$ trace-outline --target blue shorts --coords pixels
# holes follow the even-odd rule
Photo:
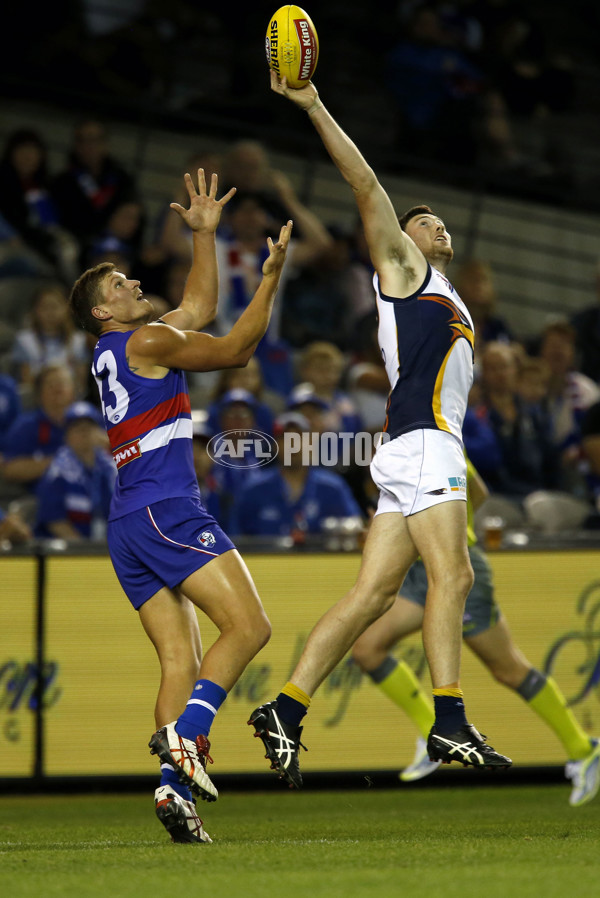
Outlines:
[[[208,562],[235,547],[212,516],[208,514],[198,499],[181,497],[161,501],[109,522],[107,532],[108,548],[115,571],[122,587],[135,609],[139,607],[165,586],[172,589]]]
[[[475,577],[473,586],[467,598],[463,620],[463,637],[476,636],[494,626],[500,618],[500,609],[494,598],[494,588],[491,567],[484,553],[476,546],[469,546],[469,554]],[[427,591],[427,578],[423,562],[419,559],[411,566],[400,591],[402,597],[424,608]]]

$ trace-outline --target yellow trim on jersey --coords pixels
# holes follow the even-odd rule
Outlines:
[[[472,330],[468,326],[461,324],[456,323],[452,323],[451,327],[459,332],[469,343],[472,349],[474,349],[474,334]]]
[[[452,344],[445,357],[441,365],[435,382],[432,401],[432,409],[436,423],[439,429],[446,432],[452,432],[441,412],[441,396],[445,369],[454,344]]]

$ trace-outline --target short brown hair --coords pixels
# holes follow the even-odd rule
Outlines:
[[[577,334],[575,328],[571,325],[569,321],[565,319],[559,319],[547,325],[542,332],[541,338],[541,342],[543,345],[545,338],[549,335],[557,335],[564,338],[571,343],[575,345]]]
[[[77,279],[70,294],[69,303],[73,318],[79,327],[97,336],[101,334],[101,323],[92,313],[92,307],[102,302],[101,284],[109,274],[117,270],[115,264],[108,262],[103,262],[92,268],[87,270]]]
[[[428,205],[419,205],[409,208],[399,219],[399,223],[402,230],[406,230],[407,223],[414,217],[427,214],[436,215]]]

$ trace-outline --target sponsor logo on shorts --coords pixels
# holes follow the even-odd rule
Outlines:
[[[450,488],[450,491],[459,491],[466,492],[466,477],[462,476],[457,476],[455,477],[449,477],[448,480]]]
[[[117,469],[142,456],[139,438],[113,450],[113,455]]]
[[[209,548],[213,547],[216,543],[216,539],[213,533],[209,530],[202,532],[198,538],[198,542],[204,547]]]

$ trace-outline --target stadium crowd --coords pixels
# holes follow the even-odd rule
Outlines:
[[[596,41],[598,11],[588,0],[574,0],[567,15],[560,2],[517,3],[513,0],[384,0],[374,8],[330,2],[312,12],[324,48],[319,64],[319,83],[327,84],[341,114],[355,116],[359,139],[409,171],[414,160],[443,162],[457,171],[500,174],[502,189],[522,194],[529,187],[558,200],[577,190],[582,202],[598,202],[597,185],[581,184],[572,138],[573,120],[592,93],[584,84],[586,74],[597,70]],[[273,11],[271,3],[259,2],[237,11],[234,17],[216,7],[207,10],[188,0],[167,3],[151,0],[114,4],[90,0],[61,0],[50,12],[30,19],[27,5],[7,12],[8,33],[28,33],[28,43],[20,55],[0,61],[11,77],[47,90],[87,92],[92,96],[162,109],[171,115],[209,114],[217,130],[228,118],[269,127],[275,114],[264,87],[265,64],[262,52],[257,52],[257,22],[262,33]],[[370,97],[370,117],[360,116],[354,108],[355,97]],[[294,120],[285,110],[277,113],[279,123]],[[352,66],[338,66],[340,59],[352,59]],[[581,141],[594,140],[579,128]]]
[[[272,169],[266,148],[254,140],[238,140],[225,155],[207,154],[189,159],[189,167],[217,171],[223,184],[235,183],[239,190],[225,211],[217,237],[220,283],[219,313],[210,328],[213,334],[224,334],[242,312],[256,287],[264,257],[264,237],[290,216],[297,224],[270,329],[247,368],[190,376],[198,476],[206,503],[231,535],[293,536],[300,543],[305,533],[319,533],[330,518],[367,520],[374,496],[367,466],[342,453],[343,440],[381,431],[384,424],[388,385],[377,342],[371,283],[372,271],[359,225],[349,231],[322,221],[300,201],[286,175]],[[8,136],[0,165],[0,301],[2,305],[0,400],[0,508],[13,517],[21,512],[26,526],[12,537],[101,538],[113,476],[107,444],[99,423],[97,390],[89,369],[94,340],[76,329],[67,304],[72,279],[87,266],[111,260],[129,277],[139,279],[158,316],[179,304],[191,256],[190,238],[166,202],[156,221],[150,223],[135,179],[111,152],[109,135],[102,121],[88,119],[75,126],[71,150],[62,170],[49,172],[44,135],[29,127]],[[600,380],[598,365],[600,302],[569,320],[555,320],[533,338],[523,339],[502,317],[502,300],[496,294],[493,269],[482,259],[467,259],[452,278],[474,319],[476,331],[476,375],[464,427],[465,449],[510,520],[520,517],[526,526],[531,495],[573,499],[581,526],[596,527],[600,508],[600,465],[597,456]],[[259,430],[281,443],[286,432],[341,435],[335,462],[238,467],[221,466],[206,452],[211,436],[230,430]]]

